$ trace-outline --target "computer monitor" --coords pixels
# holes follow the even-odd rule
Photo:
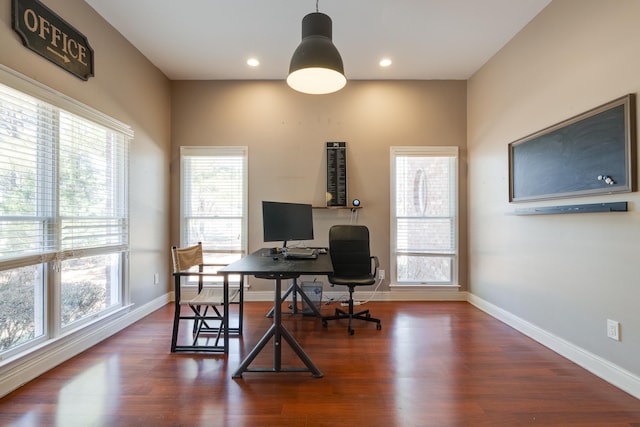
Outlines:
[[[285,249],[287,241],[298,240],[314,240],[313,225],[312,206],[308,204],[262,201],[263,217],[263,233],[265,242],[282,241]]]

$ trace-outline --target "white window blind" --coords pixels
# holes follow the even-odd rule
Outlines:
[[[181,178],[182,244],[186,246],[202,242],[205,253],[217,254],[215,262],[227,263],[238,258],[246,253],[247,165],[247,147],[181,147]]]
[[[128,244],[128,214],[126,185],[127,167],[127,142],[124,136],[92,123],[72,114],[60,112],[60,169],[59,178],[61,233],[61,249],[65,251],[77,251],[83,249],[111,247],[120,250]]]
[[[456,279],[457,235],[457,147],[392,147],[392,230],[393,234],[395,273],[397,284],[453,284]]]
[[[127,136],[33,98],[6,86],[0,84],[0,226],[0,260],[35,254],[44,255],[43,262],[49,259],[46,255],[55,252],[108,247],[120,250],[128,244],[127,171],[128,140]]]
[[[56,130],[52,107],[40,105],[36,99],[28,97],[4,85],[0,85],[0,174],[0,259],[12,258],[27,254],[41,254],[55,250],[55,243],[52,232],[54,186],[55,178],[53,167],[55,159],[55,139]],[[47,168],[41,167],[48,164]]]

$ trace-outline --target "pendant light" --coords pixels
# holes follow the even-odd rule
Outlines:
[[[287,78],[287,84],[297,91],[309,94],[326,94],[335,92],[343,88],[346,84],[342,59],[337,49],[332,42],[332,19],[325,14],[318,12],[318,4],[316,0],[316,12],[308,14],[302,19],[302,41],[293,54],[290,64],[289,74]]]

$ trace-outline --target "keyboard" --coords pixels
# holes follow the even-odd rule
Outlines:
[[[317,250],[313,249],[305,248],[287,248],[285,252],[285,259],[317,259]]]

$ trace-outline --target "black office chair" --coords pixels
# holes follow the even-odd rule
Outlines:
[[[354,332],[351,326],[352,319],[357,319],[377,323],[377,329],[381,330],[381,320],[371,317],[368,309],[354,313],[353,293],[356,286],[369,286],[375,284],[377,271],[379,264],[378,257],[370,255],[369,238],[369,231],[366,226],[356,225],[334,225],[329,232],[329,251],[333,267],[333,274],[327,276],[332,286],[337,285],[347,286],[349,290],[348,312],[337,308],[333,316],[322,317],[322,325],[326,327],[329,320],[348,319],[348,333],[353,336]]]

